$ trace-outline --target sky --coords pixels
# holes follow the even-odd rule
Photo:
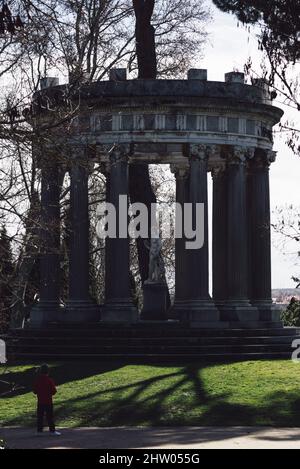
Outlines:
[[[253,58],[253,68],[259,72],[261,54],[258,50],[254,29],[249,34],[244,27],[237,27],[237,19],[232,15],[220,12],[209,2],[213,15],[212,21],[208,27],[209,39],[203,59],[199,61],[199,68],[208,69],[208,80],[224,81],[224,74],[234,70],[242,71],[249,56]],[[275,135],[274,150],[278,152],[276,162],[271,165],[270,172],[270,192],[272,217],[275,221],[276,207],[293,205],[300,207],[300,158],[294,155],[284,142],[283,138]],[[272,233],[272,288],[295,288],[295,283],[291,280],[292,275],[300,275],[300,257],[297,256],[297,252],[300,248],[296,243],[288,243],[283,247],[281,238]],[[285,116],[293,119],[296,126],[300,126],[299,117],[300,113],[275,100],[272,105],[280,107],[284,110]],[[297,72],[298,76],[300,72],[298,68]]]

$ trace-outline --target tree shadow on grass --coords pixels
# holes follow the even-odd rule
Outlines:
[[[120,362],[116,363],[110,362],[106,364],[91,362],[75,362],[54,365],[51,374],[58,384],[70,383],[89,377],[95,376],[101,385],[101,389],[88,393],[88,386],[81,395],[62,400],[58,399],[55,406],[57,423],[61,425],[65,423],[69,426],[137,426],[141,425],[162,426],[179,426],[186,425],[193,426],[212,425],[216,426],[255,425],[299,426],[300,419],[300,399],[298,394],[282,391],[274,392],[264,396],[264,400],[257,405],[234,403],[234,392],[226,393],[210,392],[206,390],[201,374],[204,368],[213,364],[195,363],[183,366],[177,366],[175,372],[172,365],[158,364],[157,374],[146,379],[135,379],[120,385],[113,385],[113,378],[109,379],[106,388],[104,374],[133,363]],[[4,425],[32,424],[34,420],[34,409],[30,412],[21,413],[18,417],[8,418],[4,421]],[[20,375],[20,379],[30,387],[26,392],[31,391],[32,375],[32,370],[25,371],[25,376]],[[170,367],[170,372],[158,370]],[[76,392],[76,383],[73,388]]]
[[[233,393],[219,393],[213,395],[206,391],[201,378],[201,372],[206,365],[195,364],[184,367],[177,373],[157,376],[148,380],[144,380],[122,388],[111,388],[103,392],[104,397],[109,394],[109,399],[101,400],[99,393],[82,397],[80,401],[85,403],[83,414],[79,417],[77,425],[82,426],[97,425],[101,426],[134,425],[173,426],[190,425],[194,426],[209,425],[220,426],[259,425],[300,426],[300,397],[295,393],[290,393],[282,391],[268,394],[259,405],[243,404],[232,402]],[[182,391],[187,386],[191,388],[192,392],[187,402]],[[67,403],[76,411],[78,400],[74,399]],[[58,411],[58,417],[64,418],[65,410],[62,405]],[[176,382],[170,383],[170,377],[176,378]],[[126,397],[122,394],[126,387]],[[154,391],[149,392],[151,385]]]
[[[109,361],[105,363],[101,363],[92,361],[75,361],[70,362],[57,362],[50,364],[50,374],[58,385],[66,384],[65,383],[87,378],[96,374],[101,374],[118,369],[126,365],[125,363],[120,361]],[[32,366],[21,371],[9,371],[5,372],[5,367],[2,373],[0,373],[0,397],[12,398],[32,391],[34,381],[36,376],[41,363],[36,363]],[[14,363],[14,366],[24,366],[24,361],[22,364]]]

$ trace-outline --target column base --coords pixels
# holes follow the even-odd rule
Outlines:
[[[138,311],[136,307],[133,303],[131,299],[117,299],[115,300],[108,300],[104,306],[101,313],[101,320],[105,322],[119,322],[134,323],[138,321]]]
[[[57,301],[41,301],[31,309],[30,316],[29,326],[35,328],[40,328],[50,323],[54,322],[58,322],[65,309],[64,307],[60,305]]]
[[[167,287],[165,283],[157,282],[150,282],[146,281],[143,286],[143,309],[141,313],[140,320],[167,320]]]
[[[270,300],[252,300],[252,305],[258,309],[259,313],[259,317],[261,321],[263,321],[280,322],[281,310],[281,308],[277,305],[273,304]]]
[[[178,310],[176,308],[176,304],[175,304],[170,307],[170,308],[167,312],[167,319],[172,320],[179,320],[180,316]]]
[[[168,319],[179,320],[181,319],[181,315],[185,312],[187,308],[186,303],[187,305],[187,300],[179,300],[175,299],[174,302],[174,303],[168,312]]]
[[[224,307],[226,304],[226,300],[217,300],[214,298],[213,300],[216,307],[216,308],[220,309]]]
[[[243,322],[250,321],[259,321],[260,317],[258,309],[250,304],[247,300],[240,300],[242,301],[234,300],[229,300],[222,306],[220,306],[220,312],[221,320],[228,321],[239,321]]]
[[[209,323],[212,328],[214,323],[219,322],[220,318],[220,314],[218,310],[211,299],[208,298],[203,300],[194,300],[176,301],[174,305],[174,311],[177,312],[180,321],[186,323],[192,327],[196,327],[201,326],[202,328],[205,323]]]
[[[91,300],[68,300],[64,313],[61,317],[60,322],[69,323],[79,323],[96,322],[100,321],[101,314],[100,311],[100,307]]]

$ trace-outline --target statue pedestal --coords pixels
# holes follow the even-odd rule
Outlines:
[[[143,309],[141,313],[141,320],[167,320],[167,286],[164,282],[145,281],[143,288]]]

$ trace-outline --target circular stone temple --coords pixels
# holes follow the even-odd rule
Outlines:
[[[95,305],[89,298],[89,253],[88,178],[95,162],[100,163],[107,180],[107,201],[117,204],[120,195],[128,195],[128,165],[135,163],[169,163],[176,178],[176,199],[178,203],[204,204],[204,245],[197,249],[187,249],[184,238],[176,238],[175,297],[169,316],[193,327],[230,327],[233,323],[241,327],[259,327],[261,321],[279,326],[278,312],[272,304],[271,289],[269,166],[276,159],[272,147],[272,127],[281,119],[282,111],[271,105],[269,92],[263,81],[258,80],[252,85],[244,84],[244,74],[235,72],[227,73],[224,82],[207,81],[207,70],[189,69],[187,80],[126,80],[126,69],[112,69],[109,80],[86,84],[73,93],[70,85],[58,85],[55,79],[43,79],[41,90],[33,98],[33,125],[38,129],[49,128],[49,143],[36,142],[34,148],[42,176],[42,190],[41,283],[40,300],[31,313],[31,325],[37,327],[53,321],[71,322],[106,321],[136,322],[140,316],[132,301],[129,277],[130,263],[128,238],[106,239],[106,297],[104,306]],[[63,308],[60,304],[59,259],[60,222],[59,201],[62,175],[67,171],[71,174],[71,224],[69,279],[69,300]],[[209,171],[213,177],[212,267],[213,293],[209,295],[209,279],[207,177]],[[146,319],[156,319],[155,312],[151,318],[151,306]],[[69,115],[68,119],[64,119],[67,106]],[[62,124],[56,125],[59,115]]]

